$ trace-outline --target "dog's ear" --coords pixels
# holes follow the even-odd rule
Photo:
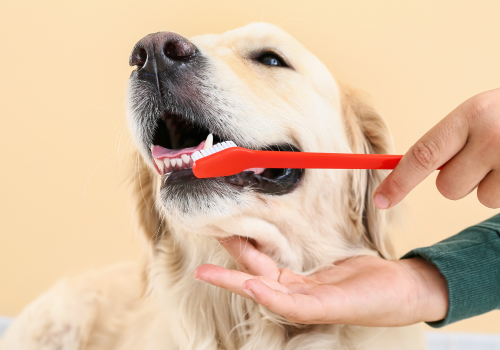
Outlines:
[[[388,171],[376,170],[353,170],[350,175],[349,214],[353,232],[368,245],[377,250],[382,257],[389,258],[394,257],[394,250],[388,236],[388,212],[377,209],[373,203],[372,197],[374,191],[386,175]],[[377,111],[366,102],[366,98],[360,92],[346,86],[341,86],[341,104],[348,140],[353,153],[365,153],[388,154],[393,153],[393,144],[391,135],[387,124]]]

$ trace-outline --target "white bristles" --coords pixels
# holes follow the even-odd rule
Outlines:
[[[202,156],[200,152],[198,151],[194,152],[191,156],[192,160],[195,161],[198,159],[200,159]]]
[[[189,156],[189,151],[181,150],[178,152],[166,152],[173,150],[168,150],[162,147],[151,145],[151,154],[158,172],[160,176],[169,176],[170,173],[192,168],[195,162],[200,159],[232,147],[238,147],[235,143],[231,141],[220,142],[220,143],[213,145],[213,138],[212,134],[209,134],[201,150],[194,152]],[[159,150],[156,150],[156,158],[153,154],[154,147],[159,147]]]
[[[191,155],[191,159],[195,162],[200,159],[224,150],[229,148],[236,147],[238,146],[232,141],[224,141],[226,142],[221,142],[208,148],[200,150],[195,152]]]

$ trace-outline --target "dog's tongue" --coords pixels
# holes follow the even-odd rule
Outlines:
[[[181,149],[173,150],[165,148],[164,147],[155,145],[152,149],[152,156],[157,159],[161,160],[167,158],[177,158],[184,154],[188,155],[189,156],[193,153],[202,149],[206,141],[202,141],[198,146]]]

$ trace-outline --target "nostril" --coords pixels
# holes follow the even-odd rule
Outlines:
[[[195,51],[193,46],[189,42],[182,40],[175,40],[175,39],[167,42],[164,47],[164,54],[169,58],[173,60],[178,60],[189,59],[194,55]]]
[[[170,42],[165,45],[165,49],[164,51],[166,56],[170,58],[175,58],[177,57],[176,50],[174,43]]]
[[[129,62],[131,66],[137,66],[138,69],[140,69],[145,65],[147,61],[148,55],[145,49],[141,47],[137,47],[139,48],[134,49],[130,58]]]

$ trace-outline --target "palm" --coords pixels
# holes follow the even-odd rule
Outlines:
[[[371,256],[359,256],[336,263],[334,267],[326,269],[306,277],[294,273],[288,269],[279,269],[271,259],[248,244],[242,253],[239,238],[235,238],[222,244],[235,259],[240,271],[230,270],[213,265],[202,265],[195,272],[195,277],[217,286],[225,288],[248,299],[252,295],[256,301],[293,322],[306,324],[327,323],[338,323],[371,326],[384,326],[405,325],[421,321],[422,316],[419,307],[419,285],[416,279],[417,275],[401,261],[390,261]],[[436,310],[437,315],[443,314],[443,310]]]

